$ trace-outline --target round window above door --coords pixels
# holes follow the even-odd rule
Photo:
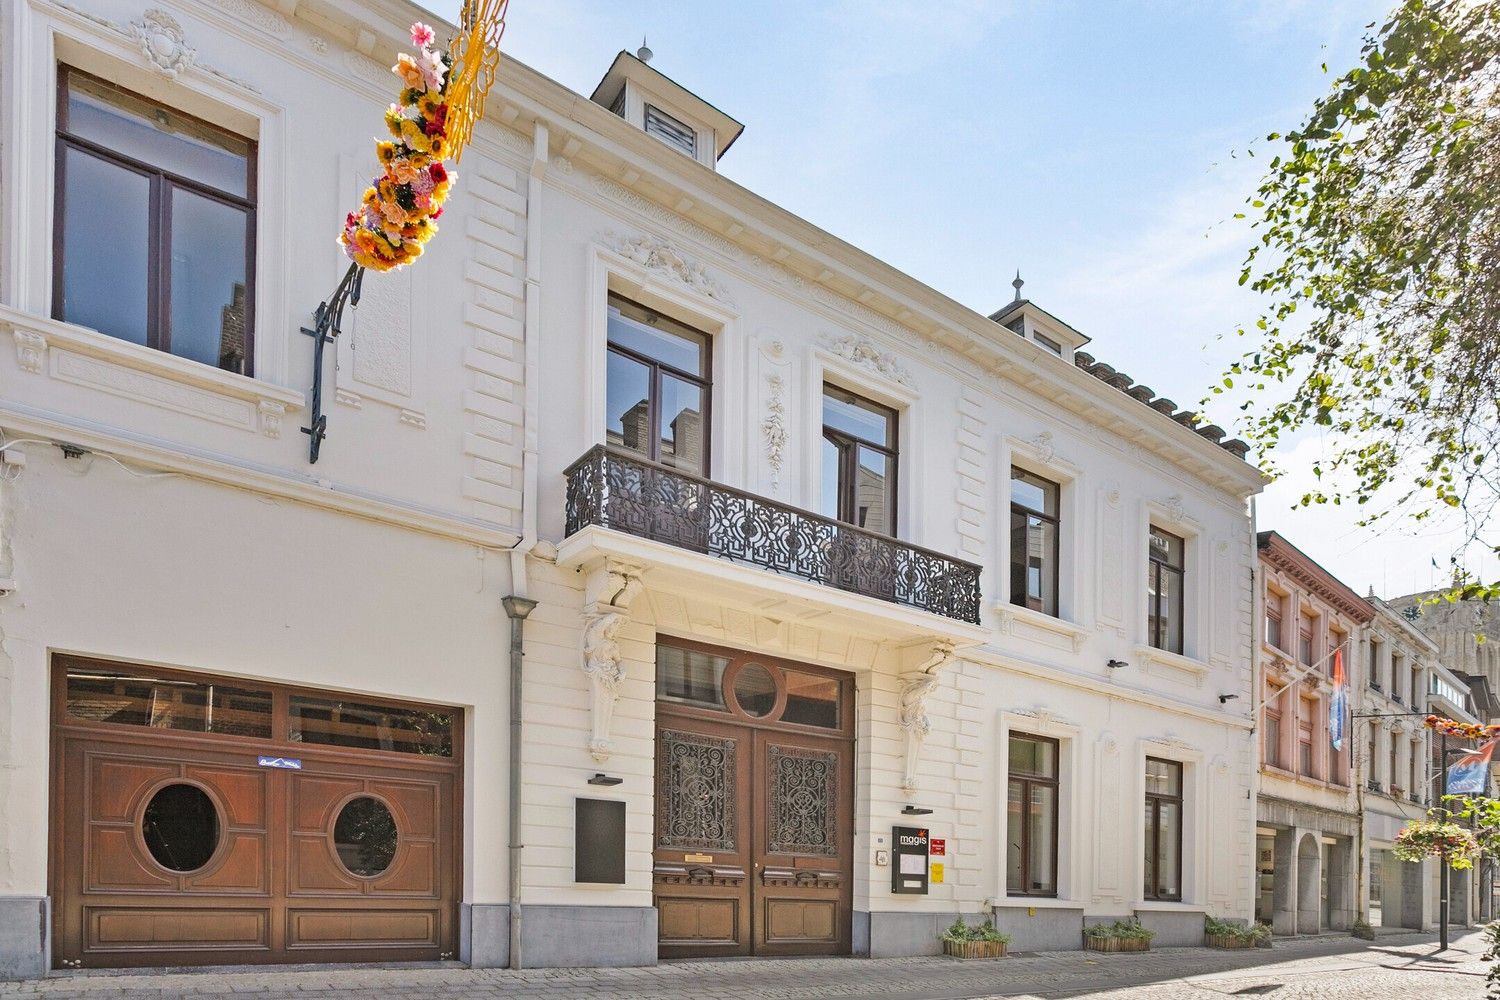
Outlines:
[[[730,686],[735,704],[743,714],[752,718],[766,718],[777,710],[781,695],[778,674],[771,668],[758,662],[750,661],[741,664],[734,672]]]

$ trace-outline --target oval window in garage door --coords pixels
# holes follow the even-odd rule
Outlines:
[[[217,808],[210,797],[199,787],[184,782],[164,786],[153,795],[145,810],[142,820],[142,835],[149,852],[158,864],[171,871],[182,873],[197,871],[208,864],[219,844],[221,824]]]
[[[334,843],[340,862],[351,874],[362,877],[373,877],[382,874],[390,867],[398,843],[398,830],[393,816],[386,804],[371,796],[361,796],[348,801],[340,811],[334,825]]]

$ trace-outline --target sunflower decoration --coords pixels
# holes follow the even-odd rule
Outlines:
[[[401,53],[392,70],[404,84],[397,101],[384,113],[390,140],[377,141],[376,154],[383,171],[364,192],[358,209],[347,214],[340,241],[347,256],[358,266],[384,272],[412,263],[437,231],[436,223],[456,176],[443,163],[451,153],[447,130],[448,96],[452,64],[449,54],[433,47],[434,29],[420,22],[411,25],[411,38],[419,54]]]

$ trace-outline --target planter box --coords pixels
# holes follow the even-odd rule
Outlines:
[[[1255,947],[1255,938],[1242,937],[1229,935],[1221,935],[1205,934],[1205,943],[1207,947],[1221,949],[1249,949]]]
[[[1146,952],[1150,950],[1150,939],[1134,939],[1107,937],[1100,937],[1085,935],[1085,949],[1103,952]]]
[[[985,959],[1006,957],[1008,953],[1008,943],[1001,941],[953,941],[943,940],[943,950],[945,955],[968,959]]]

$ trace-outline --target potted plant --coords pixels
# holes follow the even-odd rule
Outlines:
[[[1111,924],[1098,924],[1084,927],[1084,939],[1086,949],[1104,952],[1142,952],[1150,950],[1150,944],[1155,932],[1143,927],[1137,918],[1126,920],[1118,920]]]
[[[1223,949],[1246,949],[1254,947],[1269,947],[1271,935],[1270,928],[1262,924],[1243,924],[1216,919],[1211,916],[1205,916],[1204,928],[1205,934],[1205,943],[1208,947]]]
[[[1007,956],[1010,937],[996,930],[991,919],[977,926],[970,926],[960,916],[940,937],[945,955],[962,958],[998,958]]]

